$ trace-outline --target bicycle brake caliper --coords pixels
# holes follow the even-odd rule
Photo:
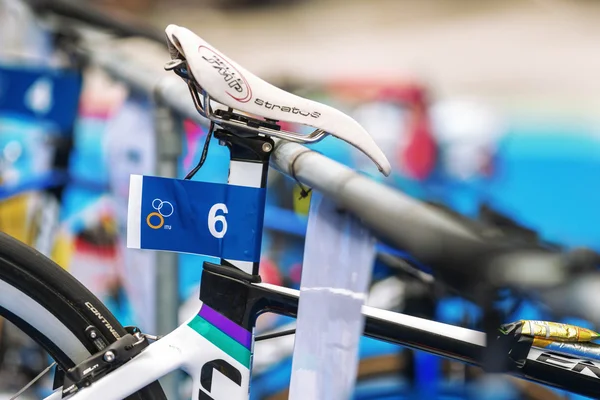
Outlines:
[[[72,394],[80,388],[89,386],[96,381],[115,369],[121,366],[139,354],[149,343],[145,336],[138,331],[133,334],[129,333],[123,336],[115,342],[108,346],[100,352],[93,355],[81,363],[65,372],[65,382],[63,392],[63,396],[67,396]]]

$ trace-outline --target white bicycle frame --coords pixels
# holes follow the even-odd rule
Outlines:
[[[250,373],[248,368],[240,363],[226,352],[215,345],[188,325],[197,316],[194,316],[169,334],[148,346],[144,351],[132,360],[88,387],[81,389],[70,398],[74,400],[88,399],[105,400],[113,399],[120,400],[173,371],[181,369],[189,374],[193,381],[193,393],[204,392],[208,397],[203,398],[219,400],[224,399],[240,400],[248,398]],[[212,360],[224,360],[235,367],[241,374],[241,385],[237,385],[219,373],[215,373],[209,389],[202,387],[200,380],[202,368]],[[50,400],[62,399],[62,387],[45,399]],[[193,398],[200,398],[197,394]]]
[[[250,369],[234,358],[231,353],[217,346],[196,330],[190,327],[190,322],[196,318],[195,314],[174,331],[148,346],[138,356],[88,387],[81,389],[68,399],[73,400],[120,400],[175,370],[182,370],[189,374],[193,382],[192,399],[232,400],[247,400],[249,396]],[[384,321],[397,327],[399,332],[403,328],[431,332],[452,341],[461,342],[468,346],[485,347],[485,334],[481,332],[366,306],[363,306],[363,314],[367,320],[374,319]],[[222,360],[239,371],[240,382],[238,384],[213,367],[215,360]],[[299,291],[262,283],[255,286],[299,300]],[[55,400],[62,399],[62,388],[59,388],[45,400]],[[201,384],[201,376],[211,376],[210,383]],[[250,351],[251,359],[254,347],[254,334]],[[462,357],[453,357],[464,361]]]

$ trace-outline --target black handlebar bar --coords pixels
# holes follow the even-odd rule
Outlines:
[[[418,260],[431,268],[437,278],[472,298],[478,297],[483,286],[503,287],[508,286],[521,289],[554,287],[567,282],[572,275],[593,270],[595,266],[600,265],[600,255],[588,249],[578,249],[567,251],[554,244],[543,242],[533,230],[520,226],[506,217],[497,215],[492,219],[489,214],[478,220],[469,218],[440,205],[419,203],[412,200],[410,209],[401,207],[385,218],[393,218],[397,223],[397,230],[389,232],[381,232],[391,245],[406,251]]]
[[[60,16],[77,20],[95,27],[108,30],[120,37],[142,37],[161,44],[165,44],[165,35],[159,30],[149,25],[141,23],[137,20],[121,16],[117,17],[106,12],[90,4],[90,1],[76,0],[24,0],[33,10],[39,13],[48,12]]]

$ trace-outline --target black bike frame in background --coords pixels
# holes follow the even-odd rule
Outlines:
[[[141,37],[165,45],[166,41],[165,35],[159,30],[149,25],[141,23],[137,19],[131,18],[126,18],[122,15],[116,16],[105,12],[93,5],[90,1],[78,0],[22,0],[27,4],[35,11],[39,13],[49,13],[102,29],[110,31],[120,37]]]

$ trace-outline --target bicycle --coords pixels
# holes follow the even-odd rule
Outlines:
[[[216,399],[213,378],[216,369],[231,382],[220,391],[229,399],[248,398],[256,318],[264,311],[296,317],[300,291],[262,283],[258,271],[258,262],[221,259],[220,264],[204,262],[200,293],[201,309],[183,324],[162,338],[144,334],[135,328],[123,328],[103,305],[84,287],[65,271],[33,249],[0,233],[0,313],[39,343],[56,361],[55,392],[46,399],[95,399],[165,399],[157,379],[174,370],[182,368],[192,377],[194,399]],[[382,152],[360,125],[340,111],[277,89],[244,69],[187,29],[171,25],[166,30],[172,60],[164,67],[184,78],[198,112],[211,121],[211,132],[231,150],[229,184],[265,189],[270,157],[278,145],[273,138],[302,143],[314,142],[329,134],[347,142],[367,154],[383,174],[390,173],[390,166]],[[475,365],[590,396],[600,396],[600,346],[588,343],[551,341],[542,342],[534,335],[523,335],[523,324],[508,325],[498,330],[498,318],[488,319],[490,329],[485,333],[384,310],[363,306],[365,335]],[[410,233],[399,236],[398,243],[434,269],[447,272],[446,277],[460,286],[460,280],[471,273],[469,283],[495,276],[498,285],[517,285],[515,276],[498,277],[487,272],[525,262],[541,262],[562,271],[581,264],[554,249],[496,237],[458,216],[415,203],[412,218],[417,231],[422,230],[444,246],[436,253]],[[282,130],[278,123],[283,120],[311,126],[316,129],[308,136]],[[465,265],[483,267],[465,272]],[[295,155],[301,157],[311,152],[304,150]]]

